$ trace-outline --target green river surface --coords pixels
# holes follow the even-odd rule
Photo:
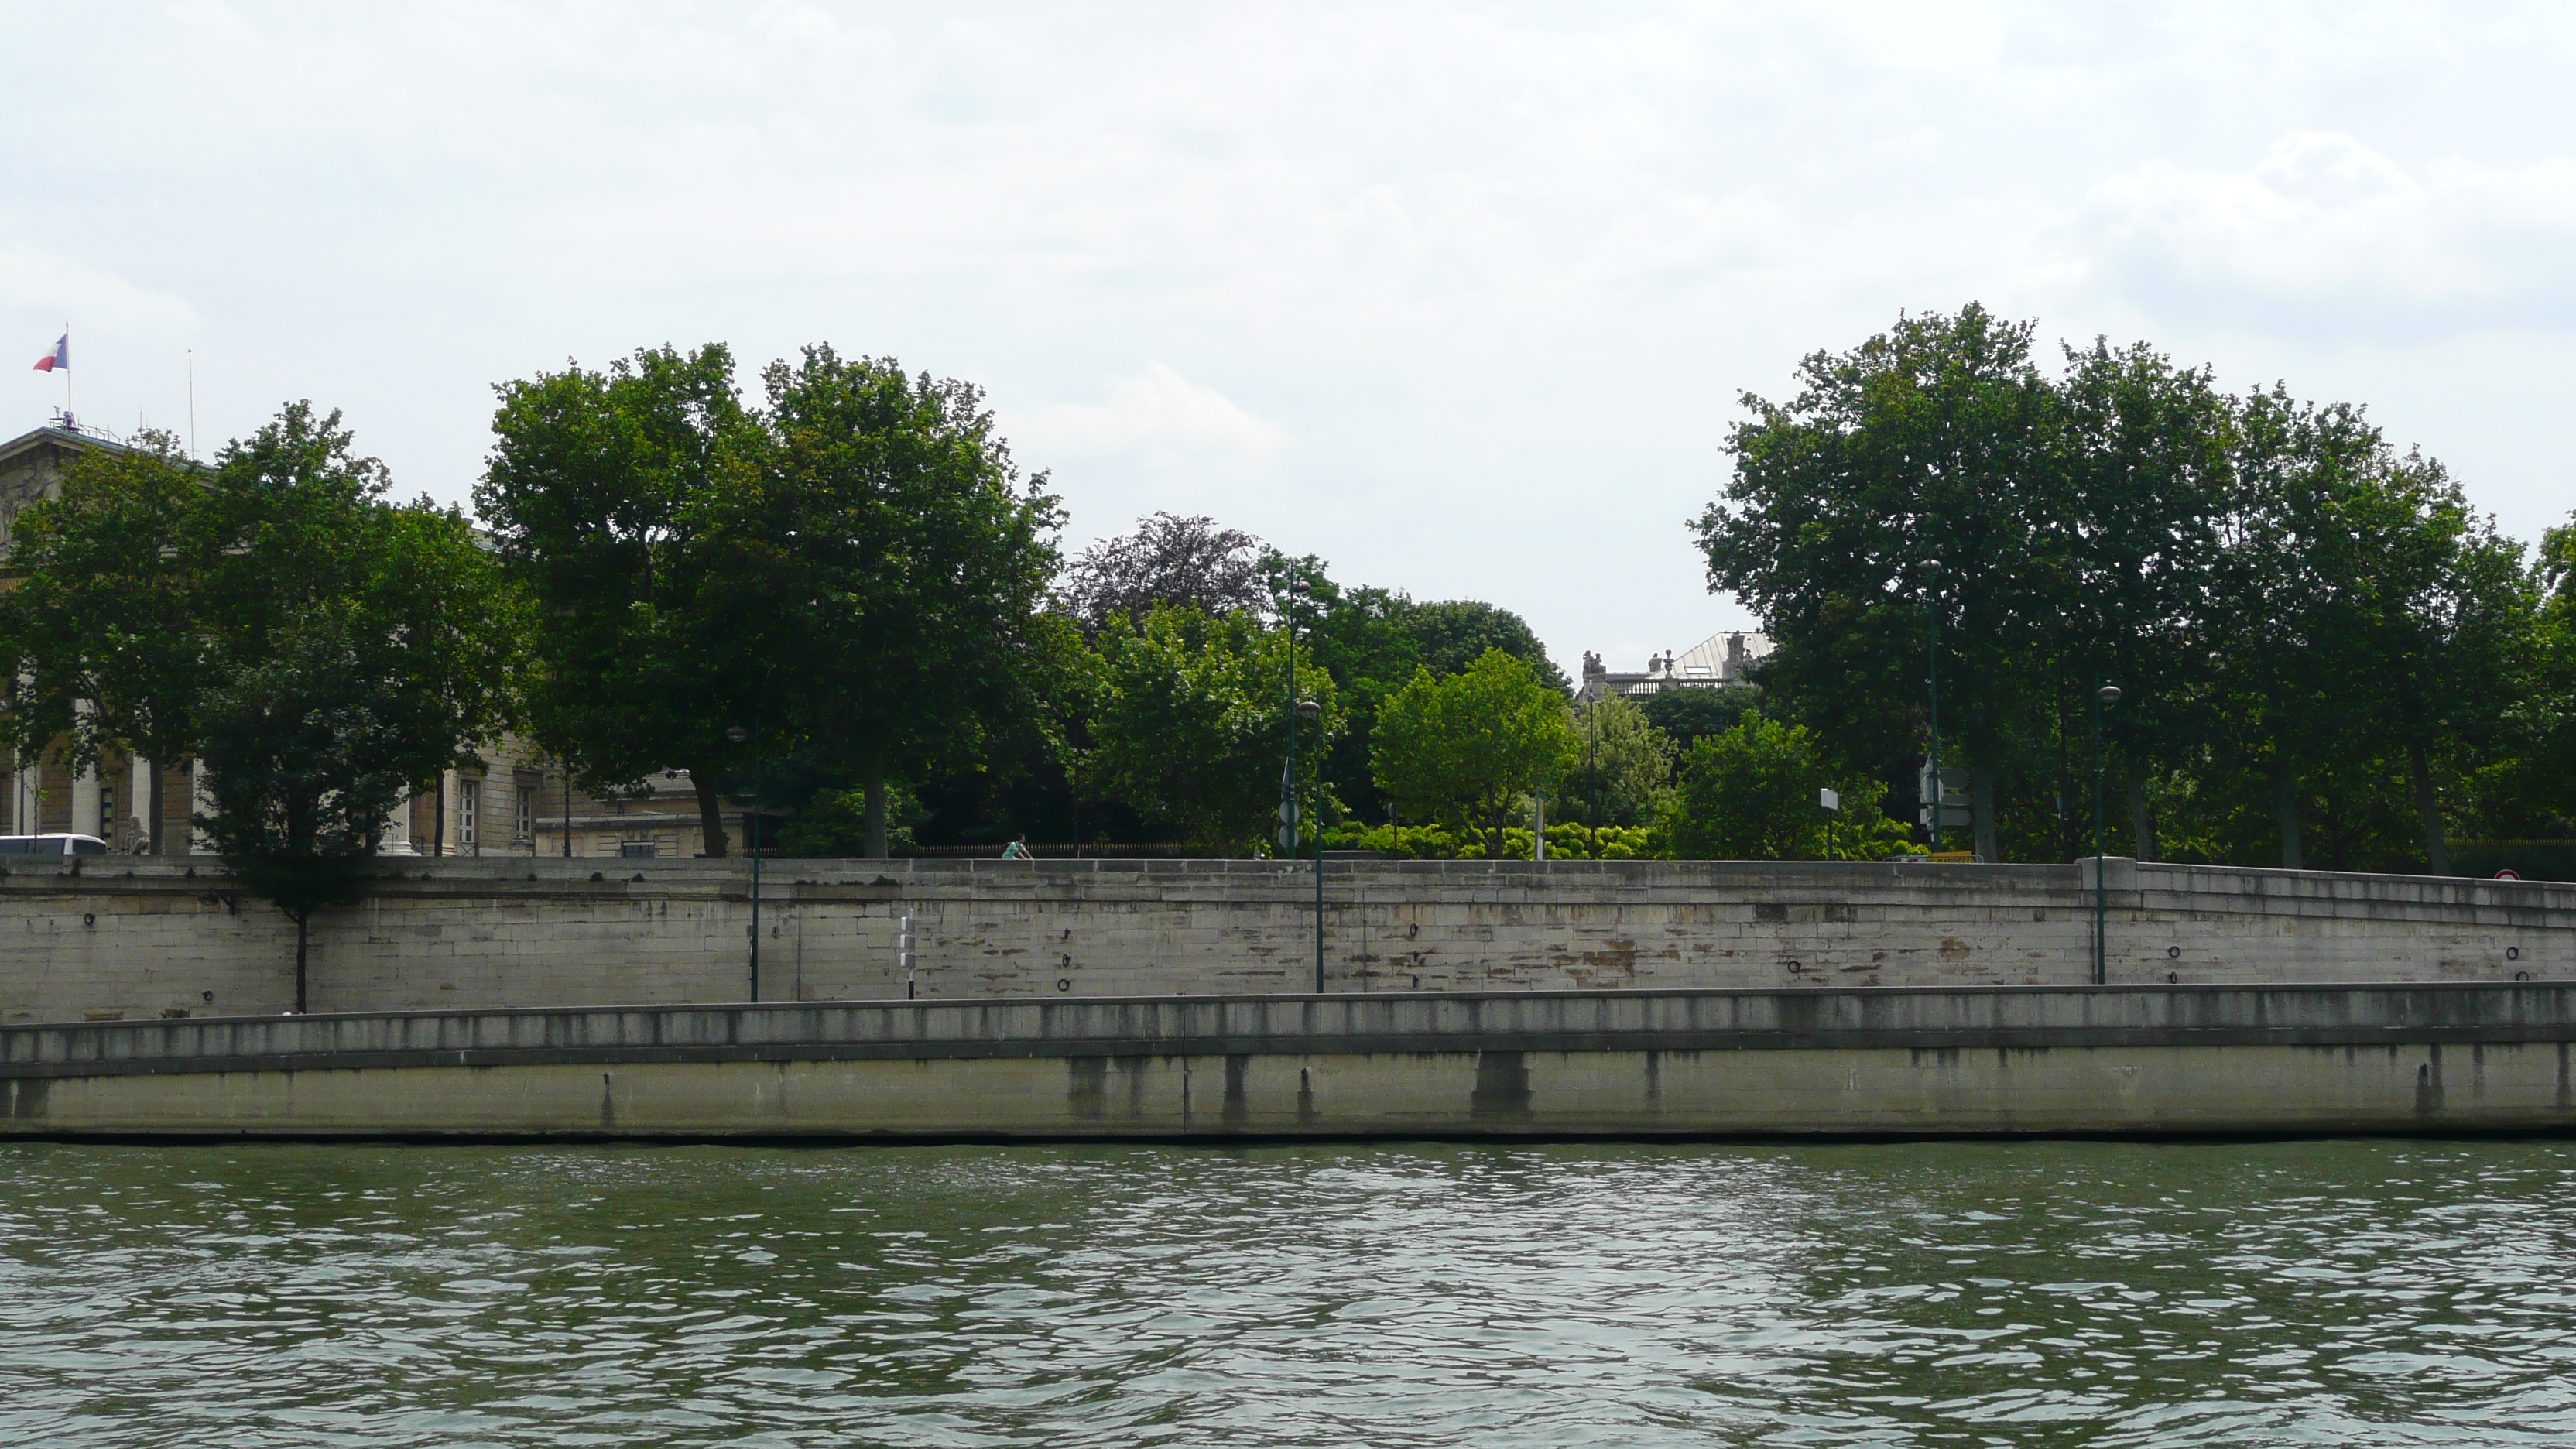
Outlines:
[[[2060,1141],[1770,1146],[1692,1144],[914,1147],[247,1145],[0,1145],[0,1445],[2182,1445],[2576,1444],[2576,1141],[2355,1141],[2159,1144]]]

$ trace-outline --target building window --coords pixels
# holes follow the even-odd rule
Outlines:
[[[521,842],[533,841],[535,837],[536,809],[536,787],[523,785],[517,788],[515,798],[514,840]]]
[[[620,848],[621,858],[640,859],[651,859],[656,857],[656,845],[651,842],[622,842]]]
[[[461,854],[479,854],[479,804],[482,782],[478,779],[460,777],[458,783],[457,813],[458,837]]]

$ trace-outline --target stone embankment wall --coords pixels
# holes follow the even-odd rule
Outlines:
[[[1331,863],[1325,875],[1324,988],[1332,992],[2054,985],[2089,981],[2094,900],[2090,867],[1677,862]],[[1312,868],[1261,861],[771,861],[763,882],[760,997],[772,1001],[1237,994],[1312,991],[1315,971]],[[748,864],[490,858],[406,861],[361,903],[315,920],[310,974],[313,1011],[432,1010],[740,1001],[750,992]],[[2107,975],[2114,984],[2576,980],[2576,886],[2135,864],[2114,858],[2107,867]],[[212,863],[107,858],[54,862],[18,857],[0,880],[0,1023],[278,1013],[292,1004],[293,929],[272,907],[240,894]],[[915,970],[897,964],[898,923],[913,919]]]
[[[1464,993],[599,1008],[87,1023],[0,1028],[0,1135],[981,1138],[1846,1134],[2563,1131],[2576,1126],[2576,986],[2503,985],[2013,987]]]

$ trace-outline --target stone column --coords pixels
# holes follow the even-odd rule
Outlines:
[[[206,783],[205,767],[201,760],[190,763],[189,771],[191,815],[211,816],[216,813],[214,803]],[[191,826],[189,833],[189,854],[208,855],[216,853],[204,834]]]

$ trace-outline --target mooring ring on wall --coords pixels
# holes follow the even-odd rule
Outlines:
[[[2530,971],[2524,970],[2519,970],[2514,973],[2513,978],[2518,981],[2527,981],[2531,979]]]
[[[2167,952],[2169,959],[2178,959],[2181,953],[2178,945],[2168,946]]]
[[[94,927],[96,919],[95,913],[84,913],[83,921],[85,927]]]
[[[1060,977],[1056,983],[1057,989],[1061,992],[1069,992],[1071,984],[1070,979]]]
[[[2519,960],[2520,954],[2518,946],[2508,946],[2506,954],[2508,960]]]
[[[2178,973],[2168,972],[2168,984],[2178,984]]]
[[[1803,962],[1794,958],[1787,962],[1787,970],[1794,974],[1803,973]]]

